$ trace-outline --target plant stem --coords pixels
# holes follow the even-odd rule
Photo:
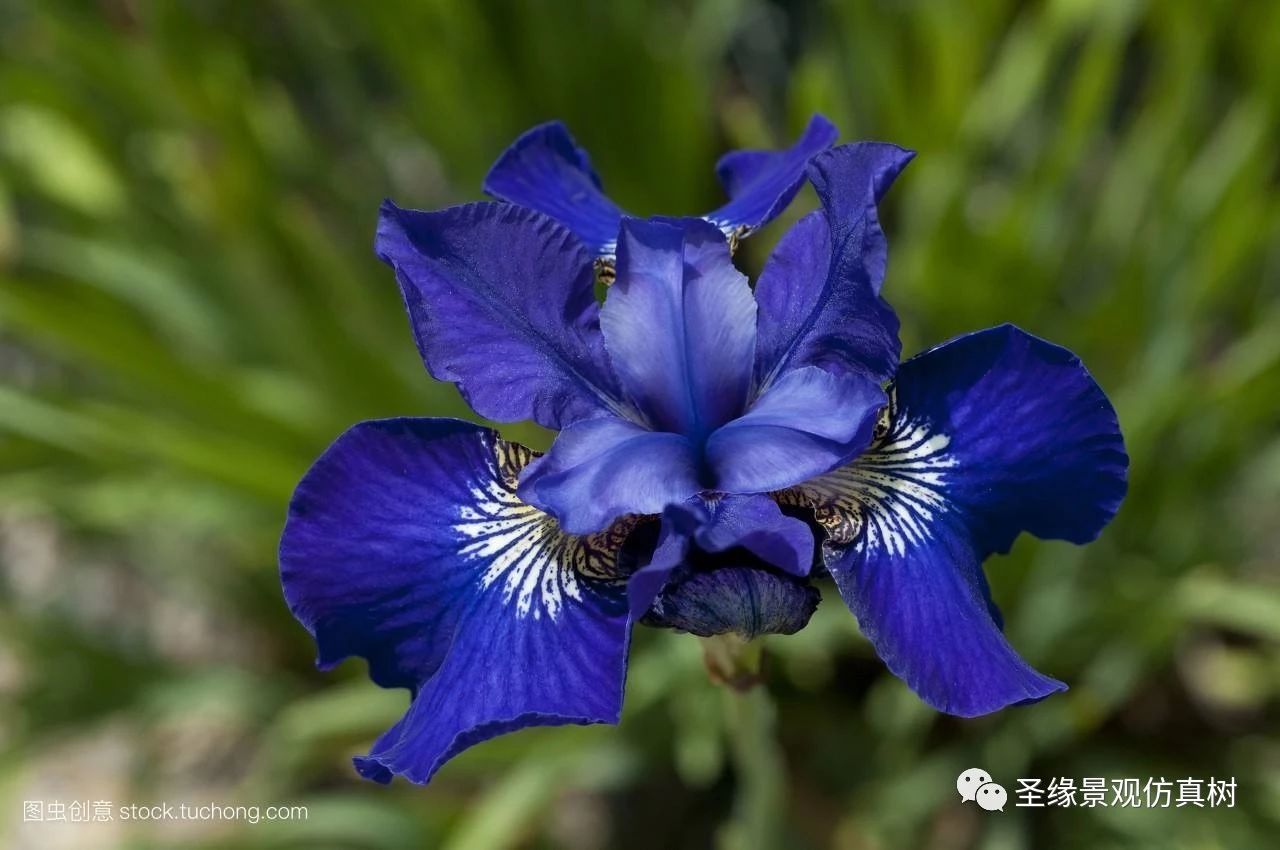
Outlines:
[[[747,692],[763,682],[763,644],[759,641],[748,641],[732,632],[701,639],[704,653],[704,662],[711,680],[740,692]]]
[[[783,846],[782,835],[785,818],[786,772],[782,753],[776,738],[776,708],[766,687],[755,687],[745,691],[723,690],[730,750],[736,778],[736,792],[732,822],[722,837],[723,846],[735,850],[774,850]]]

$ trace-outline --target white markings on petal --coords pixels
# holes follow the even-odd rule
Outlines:
[[[932,536],[931,527],[936,517],[948,510],[945,492],[949,469],[956,465],[956,459],[947,452],[951,439],[946,435],[932,433],[924,423],[894,414],[892,401],[885,431],[867,452],[845,466],[776,495],[781,503],[813,507],[817,520],[827,529],[830,542],[840,545],[853,544],[859,552],[865,547],[882,549],[893,555],[904,555],[908,547],[920,544]]]
[[[532,456],[528,449],[498,440],[492,468],[493,477],[469,488],[473,504],[460,506],[453,529],[465,542],[458,553],[466,560],[484,562],[479,581],[482,590],[500,592],[503,604],[514,605],[516,617],[557,620],[566,601],[582,601],[582,579],[614,579],[617,551],[629,528],[618,528],[590,537],[577,537],[563,532],[553,517],[519,500],[515,490],[518,473]]]

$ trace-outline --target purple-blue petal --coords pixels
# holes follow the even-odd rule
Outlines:
[[[834,372],[864,374],[881,381],[892,376],[899,359],[898,318],[879,294],[886,263],[886,241],[878,220],[876,204],[914,154],[893,145],[878,143],[842,145],[813,157],[808,170],[824,209],[807,215],[787,232],[770,257],[755,288],[760,314],[756,361],[757,382],[765,387],[787,370],[802,365],[817,365]]]
[[[1128,459],[1114,406],[1075,354],[1008,324],[956,338],[904,362],[897,383],[897,406],[916,410],[939,430],[950,435],[950,448],[964,467],[949,490],[950,498],[964,506],[980,558],[994,552],[1007,552],[1020,530],[1038,537],[1084,543],[1094,540],[1116,513],[1127,491]]]
[[[471,745],[525,726],[617,721],[621,706],[629,628],[623,584],[607,568],[617,556],[604,537],[574,538],[562,533],[550,518],[522,503],[513,491],[512,476],[527,450],[499,440],[493,431],[455,420],[397,419],[362,423],[347,432],[319,458],[295,491],[280,549],[282,583],[291,610],[316,638],[322,668],[353,655],[368,659],[371,677],[381,685],[411,688],[413,699],[406,715],[356,764],[365,777],[388,782],[393,774],[426,783],[444,761]]]
[[[692,541],[679,524],[673,522],[665,515],[649,562],[629,576],[627,590],[629,611],[633,621],[637,621],[648,611],[657,595],[665,588],[673,574],[683,566],[692,547]]]
[[[809,365],[786,373],[755,401],[745,415],[726,424],[708,437],[705,453],[717,489],[729,493],[759,493],[780,490],[833,469],[869,444],[877,416],[887,400],[878,382],[860,375],[836,375]]]
[[[625,514],[657,514],[671,503],[684,501],[702,489],[695,447],[682,435],[651,431],[623,419],[606,417],[577,423],[560,432],[548,453],[529,465],[522,476],[519,491],[522,499],[555,516],[569,533],[582,534],[603,530]]]
[[[494,197],[544,213],[565,225],[596,255],[614,254],[618,230],[623,213],[603,192],[599,178],[593,169],[586,151],[579,147],[561,121],[553,121],[535,127],[520,136],[497,160],[484,180],[483,190]]]
[[[807,165],[813,156],[834,144],[838,137],[838,129],[822,115],[814,115],[798,140],[791,147],[781,150],[740,150],[724,155],[717,164],[716,173],[730,199],[728,203],[704,217],[729,234],[740,228],[755,230],[770,222],[788,206],[804,182]]]
[[[592,256],[567,230],[539,213],[506,204],[476,203],[433,212],[404,210],[387,201],[381,209],[376,246],[377,255],[395,269],[417,344],[428,369],[436,379],[454,382],[475,412],[496,421],[534,420],[548,428],[557,428],[617,409],[615,382],[608,368],[599,326],[599,308],[594,295]]]
[[[679,222],[625,219],[618,247],[617,279],[609,291],[600,319],[611,362],[620,383],[650,428],[687,435],[697,444],[711,431],[743,411],[749,389],[756,330],[756,306],[746,278],[732,264],[727,243],[719,230],[695,218]]]
[[[878,539],[831,552],[826,565],[864,634],[892,672],[907,683],[927,704],[942,712],[965,717],[983,715],[1014,704],[1033,702],[1067,688],[1063,683],[1039,673],[1016,653],[989,612],[982,588],[981,565],[966,530],[951,519],[931,522],[928,534],[902,551]]]
[[[567,226],[597,257],[614,255],[620,222],[626,214],[605,195],[588,156],[561,122],[553,121],[535,127],[523,134],[498,158],[483,182],[484,191],[496,198],[542,212]],[[703,217],[728,235],[758,229],[783,212],[803,183],[809,158],[834,144],[839,133],[826,118],[815,114],[799,139],[785,150],[745,150],[728,153],[717,163],[717,174],[730,199],[725,205]]]
[[[1020,531],[1082,543],[1095,538],[1116,512],[1126,490],[1127,459],[1114,408],[1076,356],[1009,325],[963,336],[911,359],[898,370],[887,432],[855,462],[789,491],[820,511],[830,532],[823,555],[843,597],[882,657],[930,706],[969,717],[1046,696],[1064,686],[1030,668],[1004,640],[980,564],[990,553],[1006,551]]]
[[[699,494],[683,503],[669,505],[663,513],[658,537],[649,562],[630,576],[628,590],[632,616],[637,619],[648,610],[658,593],[666,587],[673,574],[704,553],[718,554],[741,548],[757,559],[758,566],[775,568],[798,577],[807,577],[812,567],[815,544],[812,530],[806,522],[784,514],[775,501],[766,495],[712,497]]]
[[[839,261],[861,269],[849,268],[848,276],[864,276],[876,293],[880,293],[887,265],[887,242],[879,223],[877,207],[896,179],[915,156],[915,152],[889,143],[865,142],[839,146],[816,157],[810,163],[808,174],[831,225]]]
[[[740,546],[771,566],[799,577],[807,576],[811,570],[814,551],[814,534],[803,520],[784,514],[776,502],[766,494],[749,495],[699,496],[684,503],[669,507],[663,522],[692,540],[700,550],[710,553],[721,553]]]

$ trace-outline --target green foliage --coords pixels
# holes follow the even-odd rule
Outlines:
[[[1280,4],[1087,0],[944,2],[466,3],[431,0],[362,3],[0,1],[0,451],[0,833],[8,846],[479,848],[1265,847],[1280,828],[1280,531]],[[348,762],[401,712],[406,697],[374,688],[354,661],[325,676],[312,670],[312,644],[281,602],[273,555],[289,493],[309,462],[349,423],[386,415],[466,415],[454,391],[423,376],[391,276],[369,250],[381,198],[427,209],[474,198],[487,164],[520,130],[560,116],[590,150],[614,197],[636,212],[698,211],[718,202],[711,164],[724,149],[786,142],[814,109],[833,117],[847,138],[885,138],[919,150],[884,211],[892,251],[886,292],[902,316],[906,351],[1006,320],[1078,351],[1117,404],[1133,458],[1131,494],[1115,524],[1089,548],[1025,540],[987,568],[1015,646],[1073,689],[1040,704],[969,722],[936,716],[882,669],[831,591],[808,630],[770,643],[772,706],[709,685],[695,640],[662,632],[638,635],[622,728],[536,730],[477,747],[446,768],[429,789],[359,783]],[[1013,788],[1012,777],[1236,777],[1236,808],[1008,810],[991,816],[956,801],[954,775],[977,764]],[[18,800],[62,797],[137,802],[172,800],[308,804],[307,822],[190,824],[169,830],[90,824],[83,840],[53,844],[63,826],[20,824]],[[754,270],[787,222],[777,223],[743,251]],[[547,436],[519,426],[508,433],[539,444]]]

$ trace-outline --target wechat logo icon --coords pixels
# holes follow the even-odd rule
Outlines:
[[[986,811],[1003,811],[1007,800],[1007,792],[1004,787],[994,782],[990,774],[980,768],[971,768],[964,771],[957,777],[956,784],[957,790],[963,802],[975,802]]]

